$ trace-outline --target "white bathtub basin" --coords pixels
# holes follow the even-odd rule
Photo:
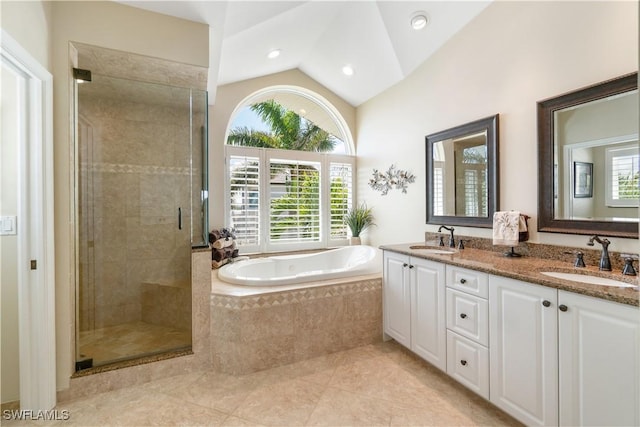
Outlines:
[[[266,257],[253,259],[227,264],[218,270],[218,279],[228,283],[249,286],[272,286],[289,285],[301,283],[382,273],[382,253],[378,248],[362,245],[350,246],[315,253]]]
[[[602,286],[623,287],[637,287],[635,285],[620,281],[601,277],[584,274],[575,273],[555,272],[542,272],[540,273],[548,276],[571,281],[590,284]]]

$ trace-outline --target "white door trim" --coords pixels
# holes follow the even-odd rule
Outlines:
[[[26,77],[26,128],[25,143],[19,148],[19,193],[18,222],[19,226],[18,245],[19,330],[20,376],[20,402],[22,410],[50,410],[56,403],[55,291],[53,197],[53,76],[6,32],[0,28],[0,55]],[[37,269],[31,270],[31,260],[36,260]]]

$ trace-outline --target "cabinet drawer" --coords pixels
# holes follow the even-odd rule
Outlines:
[[[488,301],[453,289],[446,289],[446,298],[447,328],[484,346],[488,346]]]
[[[472,270],[447,265],[446,270],[446,286],[452,288],[486,299],[488,298],[488,274]]]
[[[451,331],[447,331],[447,373],[459,382],[481,396],[487,399],[489,398],[489,356],[487,348],[463,337]]]

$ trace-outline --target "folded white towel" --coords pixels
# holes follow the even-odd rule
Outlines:
[[[494,213],[493,220],[493,245],[517,246],[519,239],[519,232],[527,232],[527,224],[524,216],[517,211],[499,211]]]

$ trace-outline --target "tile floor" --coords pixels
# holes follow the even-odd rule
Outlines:
[[[193,425],[230,426],[509,426],[521,424],[391,341],[386,343],[366,346],[243,376],[233,376],[212,372],[195,373],[172,377],[59,405],[58,411],[68,410],[70,417],[67,421],[45,421],[31,422],[2,420],[2,426],[33,425],[89,426],[189,426]]]
[[[93,365],[97,366],[109,362],[113,362],[143,355],[185,348],[191,346],[191,331],[184,330],[138,321],[87,331],[81,331],[79,335],[81,357],[93,358]]]

